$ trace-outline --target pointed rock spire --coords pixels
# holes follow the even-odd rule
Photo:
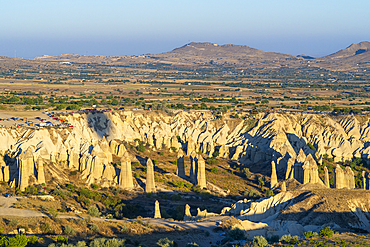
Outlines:
[[[205,162],[203,158],[200,154],[198,154],[197,159],[197,175],[196,179],[197,181],[197,185],[201,187],[199,188],[206,188],[207,186],[206,182],[205,169]]]
[[[327,167],[325,165],[324,170],[325,173],[324,178],[324,183],[327,188],[330,188],[329,176]]]
[[[154,218],[161,218],[161,215],[159,203],[156,199],[155,204],[155,209]]]
[[[119,181],[119,187],[125,189],[132,189],[134,188],[133,183],[132,171],[131,166],[131,161],[129,156],[127,152],[122,156],[122,157],[120,161],[121,163],[121,169]]]
[[[148,158],[147,163],[147,170],[146,183],[145,192],[148,193],[155,193],[156,191],[154,176],[154,170],[153,163],[150,158]]]
[[[271,176],[270,189],[273,189],[277,183],[277,176],[275,163],[273,160],[271,163]]]
[[[177,175],[182,178],[185,178],[185,174],[184,159],[184,154],[181,148],[178,152],[177,159]]]

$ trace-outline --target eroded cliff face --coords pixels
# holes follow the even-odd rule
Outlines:
[[[227,207],[222,210],[222,215],[232,215],[243,221],[248,221],[264,223],[270,227],[264,230],[271,235],[281,235],[285,234],[300,235],[307,231],[317,231],[328,225],[336,229],[349,229],[356,228],[365,230],[369,230],[370,224],[370,192],[363,190],[351,190],[343,189],[337,190],[323,189],[313,190],[308,191],[302,190],[283,192],[268,198],[263,198],[256,201],[246,200],[239,201],[230,207]]]
[[[353,116],[334,118],[327,116],[275,113],[258,115],[242,120],[216,120],[210,112],[182,112],[172,115],[162,113],[134,111],[116,111],[112,112],[89,114],[71,114],[63,117],[75,128],[61,129],[41,129],[37,130],[0,128],[0,151],[4,156],[4,161],[0,162],[1,170],[0,179],[23,189],[30,184],[45,182],[44,173],[53,174],[56,180],[62,180],[68,178],[55,171],[65,169],[81,171],[88,184],[99,183],[109,186],[119,185],[120,170],[111,165],[113,155],[122,157],[126,151],[123,142],[130,142],[134,144],[136,139],[141,140],[155,150],[161,149],[182,148],[189,154],[193,151],[201,152],[210,155],[217,149],[220,157],[229,158],[244,164],[257,166],[275,161],[278,178],[285,178],[291,166],[302,161],[310,154],[318,163],[325,154],[337,161],[360,157],[367,159],[370,152],[370,126],[369,119],[363,117],[359,119]],[[313,144],[317,149],[310,149],[308,143]]]

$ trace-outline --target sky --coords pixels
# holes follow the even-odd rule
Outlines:
[[[328,55],[355,43],[370,41],[370,0],[211,0],[106,0],[0,0],[0,56],[6,56],[22,58],[33,58],[38,56],[66,54],[121,56],[126,55],[155,54],[170,51],[191,42],[212,42],[220,45],[227,44],[245,45],[266,51],[287,53],[294,55],[305,54],[317,57]]]

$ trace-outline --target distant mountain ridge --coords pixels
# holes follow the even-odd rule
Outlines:
[[[129,56],[119,56],[115,57],[109,56],[84,56],[68,54],[63,54],[55,56],[44,56],[35,58],[35,60],[48,61],[64,61],[84,63],[127,64],[142,64],[161,63],[176,66],[193,66],[206,65],[233,66],[257,68],[280,68],[281,66],[296,67],[301,67],[306,64],[305,60],[310,60],[312,64],[316,64],[317,66],[337,70],[347,70],[355,67],[360,63],[370,63],[370,42],[365,41],[357,44],[352,44],[348,47],[337,52],[324,57],[316,58],[306,55],[293,56],[293,55],[275,52],[269,52],[250,47],[246,45],[238,45],[230,44],[220,45],[208,42],[193,42],[164,53]]]

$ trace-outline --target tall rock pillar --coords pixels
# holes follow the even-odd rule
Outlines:
[[[271,163],[271,176],[270,189],[274,188],[277,183],[277,179],[276,168],[275,163],[273,160]]]
[[[344,187],[343,180],[344,180],[344,176],[343,171],[339,164],[338,164],[335,169],[335,188],[340,189]]]
[[[29,186],[29,177],[34,174],[34,164],[33,153],[30,147],[25,151],[25,153],[18,158],[19,166],[19,173],[18,188],[22,191]]]
[[[147,163],[147,170],[146,183],[145,192],[148,193],[155,193],[156,191],[154,176],[154,170],[153,163],[150,158],[148,158]]]
[[[39,158],[37,160],[37,179],[39,184],[41,184],[45,183],[45,177],[44,168],[44,164],[42,159],[40,155]]]
[[[127,152],[122,156],[122,157],[120,161],[121,163],[121,169],[119,181],[119,187],[123,189],[132,189],[134,188],[133,183],[132,171],[131,166],[131,161]]]
[[[365,171],[362,171],[362,187],[365,191],[366,189],[366,175],[365,177],[366,173]]]
[[[329,176],[327,167],[325,165],[324,170],[325,173],[324,178],[324,183],[327,188],[330,188]]]
[[[191,136],[189,136],[187,143],[187,154],[189,157],[194,150],[195,152],[195,145],[194,141],[193,141]]]
[[[207,187],[206,183],[205,168],[205,162],[203,158],[200,154],[198,154],[197,159],[197,178],[196,176],[197,185],[201,186],[199,187],[201,188],[205,188]]]
[[[177,175],[182,178],[185,178],[185,174],[184,159],[184,154],[181,148],[178,152],[177,159]]]
[[[196,181],[196,173],[197,169],[196,164],[197,166],[196,158],[197,154],[193,151],[190,156],[190,164],[191,162],[190,169],[190,179],[194,184]]]

